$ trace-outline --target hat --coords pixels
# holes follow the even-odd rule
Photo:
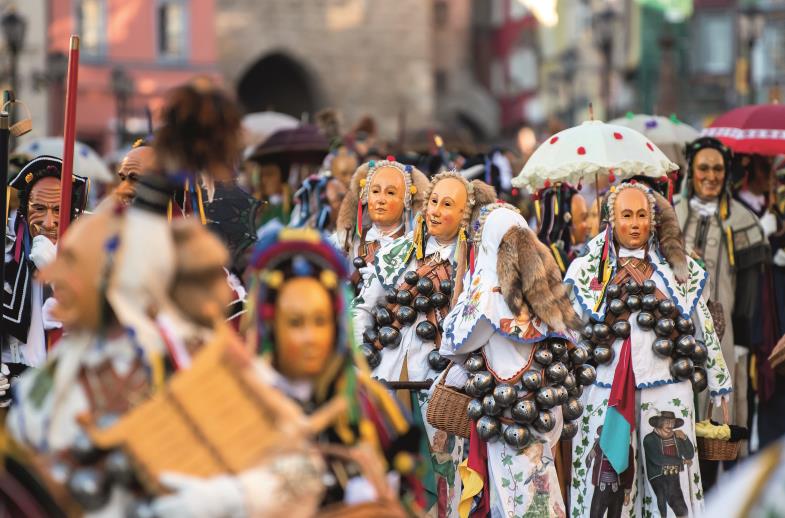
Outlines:
[[[61,179],[63,161],[55,156],[41,155],[26,163],[9,182],[9,186],[19,191],[19,211],[26,216],[29,196],[35,184],[42,179],[50,177],[52,178]],[[84,209],[87,199],[88,182],[86,178],[73,174],[72,179],[73,184],[72,191],[72,217]]]
[[[675,429],[684,425],[684,420],[675,416],[674,412],[670,411],[662,411],[659,415],[649,418],[649,424],[655,428],[658,428],[663,420],[671,420],[675,421]]]

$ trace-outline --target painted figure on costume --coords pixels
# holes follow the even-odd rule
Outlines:
[[[459,516],[565,516],[566,510],[558,480],[553,451],[560,437],[570,438],[575,432],[582,408],[578,399],[584,386],[594,380],[594,368],[584,364],[589,358],[585,351],[571,352],[574,348],[569,338],[568,327],[578,326],[552,252],[540,242],[516,209],[504,203],[491,203],[481,207],[472,221],[472,262],[465,274],[457,302],[445,319],[440,354],[456,362],[446,375],[445,385],[460,388],[474,398],[467,407],[468,416],[473,420],[468,458],[460,467],[463,489],[459,509]]]
[[[629,504],[634,476],[634,453],[631,445],[629,451],[628,468],[620,474],[616,472],[600,446],[600,436],[604,427],[600,426],[597,430],[592,448],[586,458],[586,467],[592,469],[592,483],[595,488],[591,501],[590,518],[603,518],[607,514],[607,518],[617,518],[621,516],[623,506]]]
[[[678,425],[677,442],[686,437],[691,449],[695,442],[695,421],[694,393],[708,388],[714,405],[727,400],[731,390],[731,380],[704,296],[707,274],[694,260],[687,258],[684,281],[677,280],[681,268],[676,248],[680,238],[674,224],[675,216],[667,203],[658,203],[648,188],[638,183],[626,183],[612,189],[607,201],[608,225],[605,231],[590,241],[587,254],[574,260],[565,280],[572,286],[573,306],[585,323],[579,347],[589,349],[597,366],[597,380],[582,396],[585,413],[573,444],[573,491],[571,497],[572,516],[584,516],[597,488],[584,465],[591,450],[583,443],[599,434],[600,449],[616,473],[622,474],[630,468],[630,447],[635,453],[632,461],[634,476],[630,498],[622,507],[622,517],[660,512],[658,496],[665,495],[673,505],[663,516],[694,516],[702,511],[703,495],[698,464],[687,460],[687,444],[676,444],[685,460],[680,471],[667,480],[670,489],[664,493],[660,482],[653,482],[659,457],[651,447],[663,436],[668,453],[672,440],[667,426]],[[677,506],[676,484],[684,497],[685,509]],[[659,426],[663,435],[649,435]],[[664,417],[675,415],[673,423]]]
[[[461,278],[468,258],[467,234],[473,211],[496,198],[493,189],[479,181],[469,182],[454,171],[436,175],[425,193],[426,205],[410,232],[381,248],[376,254],[372,272],[365,281],[359,295],[353,303],[355,339],[360,343],[375,377],[389,381],[423,381],[435,379],[449,363],[437,353],[443,336],[443,321],[451,305],[454,278]],[[453,476],[462,457],[463,439],[444,440],[439,432],[426,422],[428,399],[426,392],[417,392],[403,402],[411,405],[415,420],[427,431],[434,473],[423,478],[430,497],[438,503],[439,513],[449,516],[456,512],[460,490],[460,477]],[[446,472],[443,453],[450,458]],[[438,451],[440,445],[446,445],[450,450]],[[390,182],[396,178],[390,173]]]
[[[349,190],[340,207],[336,224],[335,244],[349,257],[357,271],[352,274],[352,282],[359,292],[363,278],[370,275],[378,250],[411,230],[414,216],[422,209],[424,196],[428,186],[428,181],[424,174],[411,166],[402,164],[391,159],[372,161],[361,165],[354,173],[349,184]]]
[[[683,431],[676,429],[683,426],[684,420],[676,417],[672,411],[664,411],[657,415],[649,418],[649,423],[654,429],[644,437],[643,444],[646,460],[646,474],[656,496],[657,506],[661,516],[667,516],[667,506],[677,517],[688,516],[686,503],[679,479],[682,471],[692,465],[695,454],[695,448],[693,444]]]

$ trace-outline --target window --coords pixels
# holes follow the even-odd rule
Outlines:
[[[176,59],[182,59],[187,57],[187,31],[186,0],[159,0],[157,8],[158,50],[158,55],[163,58]]]
[[[762,35],[755,48],[755,53],[753,65],[753,72],[755,73],[757,82],[762,82],[765,84],[772,84],[782,80],[785,75],[785,20],[781,19],[769,20],[764,29]]]
[[[518,47],[511,53],[509,61],[510,73],[510,86],[512,95],[525,91],[535,90],[538,85],[538,65],[536,53],[529,47]]]
[[[732,68],[734,59],[733,52],[733,43],[735,36],[732,17],[726,12],[706,12],[697,16],[695,22],[696,26],[694,46],[695,51],[694,62],[696,71],[703,73],[720,75],[730,73]]]
[[[447,26],[449,13],[448,9],[449,7],[447,0],[437,0],[434,4],[434,25],[438,28]]]
[[[80,35],[80,50],[86,56],[101,56],[105,54],[106,50],[106,0],[80,0],[75,3],[76,9],[75,15],[76,21],[76,33]]]

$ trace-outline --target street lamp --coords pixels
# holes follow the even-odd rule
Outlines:
[[[118,148],[122,147],[126,144],[127,138],[126,124],[128,99],[134,94],[134,87],[133,78],[121,67],[114,67],[111,72],[111,86],[115,97],[116,105],[116,109],[118,144]]]
[[[574,124],[575,99],[574,98],[574,80],[578,65],[578,57],[577,50],[573,47],[564,51],[561,56],[561,60],[565,90],[567,100],[566,113],[566,118],[570,125]]]
[[[22,49],[24,44],[27,23],[25,19],[17,13],[15,9],[11,6],[0,20],[0,24],[5,40],[6,47],[10,55],[10,68],[9,72],[10,80],[10,87],[11,91],[15,92],[17,84],[17,72],[18,56]]]
[[[594,13],[591,20],[593,37],[595,45],[601,54],[603,59],[602,83],[601,88],[602,99],[605,109],[606,118],[608,118],[610,113],[610,92],[613,46],[613,40],[615,32],[615,23],[617,16],[617,12],[611,5],[606,3],[602,9]]]
[[[753,64],[753,51],[757,42],[762,36],[766,21],[764,11],[758,7],[757,3],[749,3],[739,10],[739,36],[746,46],[747,70],[748,100],[749,104],[754,104],[756,100],[754,87]]]

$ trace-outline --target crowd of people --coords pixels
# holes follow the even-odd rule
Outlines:
[[[232,99],[212,84],[196,81],[170,91],[156,131],[136,144],[117,166],[117,185],[92,207],[88,181],[74,170],[70,214],[60,214],[63,161],[53,156],[30,157],[8,181],[14,193],[5,246],[0,393],[5,418],[4,465],[0,494],[11,516],[336,516],[540,517],[700,516],[715,486],[736,485],[733,499],[721,490],[708,505],[763,517],[783,508],[782,496],[785,377],[773,354],[785,337],[785,178],[782,159],[736,153],[715,138],[701,137],[685,147],[686,169],[662,181],[643,176],[578,185],[556,180],[529,194],[513,187],[513,177],[527,159],[514,149],[453,149],[437,136],[417,151],[379,141],[370,117],[343,134],[335,110],[323,111],[316,119],[329,147],[322,155],[286,150],[268,154],[244,153],[240,110]],[[733,448],[733,455],[712,455],[715,448]]]

